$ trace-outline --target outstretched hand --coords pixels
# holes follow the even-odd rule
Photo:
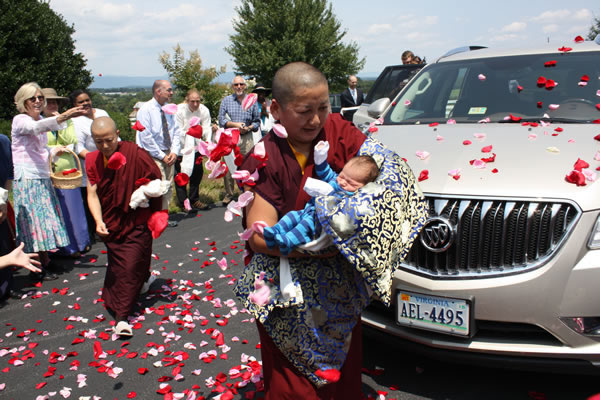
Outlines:
[[[27,253],[23,252],[24,243],[22,243],[10,253],[4,256],[0,257],[0,268],[11,266],[15,266],[28,269],[33,272],[41,272],[41,269],[37,268],[42,264],[37,259],[38,255],[34,253]]]

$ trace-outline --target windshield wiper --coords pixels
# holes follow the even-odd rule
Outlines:
[[[523,118],[518,121],[514,121],[510,119],[497,121],[499,123],[510,123],[533,122],[538,122],[542,121],[550,123],[571,123],[580,124],[591,123],[591,120],[584,120],[568,118],[560,117],[555,117],[547,118],[541,117]]]

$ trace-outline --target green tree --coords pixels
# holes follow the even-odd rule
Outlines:
[[[349,74],[354,74],[363,68],[365,60],[358,58],[359,49],[355,41],[345,44],[341,41],[347,33],[333,14],[331,5],[325,0],[242,0],[240,6],[235,8],[239,17],[232,22],[236,33],[230,36],[231,45],[225,49],[234,59],[237,69],[241,74],[256,77],[258,81],[270,84],[277,69],[292,61],[305,61],[320,69],[327,77],[331,84],[344,84]]]
[[[598,34],[599,36],[600,34],[600,18],[594,18],[593,24],[590,28],[587,38],[589,40],[594,40]]]
[[[87,88],[92,82],[91,72],[85,69],[86,61],[81,53],[76,53],[72,36],[75,31],[72,25],[68,25],[61,15],[55,13],[50,7],[48,1],[28,0],[0,0],[0,86],[3,90],[3,94],[0,98],[0,119],[10,119],[17,113],[13,99],[16,92],[22,84],[32,81],[38,82],[42,87],[54,87],[60,95],[66,95],[76,88]]]
[[[184,51],[178,43],[174,48],[174,52],[172,56],[166,52],[161,53],[159,57],[159,61],[167,72],[170,78],[171,82],[175,87],[175,94],[176,99],[182,100],[187,92],[192,88],[196,88],[202,95],[203,103],[210,111],[211,118],[217,117],[222,98],[227,94],[228,86],[213,82],[217,77],[226,71],[226,67],[222,66],[217,69],[214,65],[208,68],[202,68],[202,60],[197,50],[191,51],[187,60]]]

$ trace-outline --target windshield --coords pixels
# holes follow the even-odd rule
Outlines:
[[[411,81],[385,117],[385,124],[444,123],[452,119],[458,123],[474,123],[483,120],[494,122],[538,121],[542,119],[579,123],[592,121],[600,118],[600,111],[596,106],[600,101],[600,52],[586,52],[582,53],[526,55],[439,63],[431,65]]]

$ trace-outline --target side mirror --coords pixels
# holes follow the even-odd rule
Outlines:
[[[389,98],[385,97],[377,100],[368,106],[367,111],[368,116],[375,119],[380,117],[383,112],[387,109],[391,102]]]

